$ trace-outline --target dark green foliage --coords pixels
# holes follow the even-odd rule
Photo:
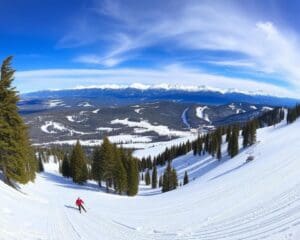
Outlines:
[[[38,160],[37,158],[38,163],[37,170],[39,172],[44,172],[44,168],[42,160],[41,154],[38,154]]]
[[[240,126],[236,125],[234,126],[233,126],[228,143],[228,153],[231,158],[232,158],[238,154],[239,150],[239,145],[238,141],[239,137],[239,127]]]
[[[84,152],[81,146],[79,141],[77,141],[77,142],[73,149],[70,160],[71,177],[75,183],[82,184],[87,181],[88,177],[88,173],[86,161],[86,157]]]
[[[258,126],[258,124],[256,120],[251,121],[247,122],[243,128],[242,134],[243,138],[243,146],[244,148],[251,145],[255,144],[256,140],[256,130]]]
[[[257,118],[256,118],[258,125],[259,128],[266,127],[266,126],[270,126],[274,125],[278,123],[284,119],[284,110],[281,108],[276,108],[274,109],[266,112]]]
[[[63,159],[61,168],[61,172],[64,177],[71,177],[70,163],[68,157],[68,156],[69,155],[65,154]]]
[[[33,150],[30,145],[28,138],[27,129],[21,117],[18,112],[17,102],[20,100],[15,89],[12,85],[14,78],[14,71],[11,67],[11,63],[12,57],[9,57],[4,60],[1,67],[0,86],[0,167],[2,170],[4,177],[4,181],[9,184],[12,184],[11,180],[23,183],[34,180],[36,169],[37,171],[36,157]]]
[[[114,170],[114,176],[113,178],[115,191],[120,194],[127,191],[127,174],[122,161],[121,159],[121,155],[120,151],[122,151],[119,149],[114,145],[113,149],[115,165]]]
[[[287,119],[287,123],[289,124],[294,122],[300,115],[300,105],[296,105],[294,108],[288,109]]]
[[[160,176],[159,179],[159,187],[162,187],[163,185],[163,176]]]
[[[162,192],[165,192],[173,190],[177,188],[178,184],[177,175],[176,170],[171,167],[171,163],[169,161],[166,169],[163,175]]]
[[[189,178],[187,172],[188,171],[185,171],[184,180],[183,181],[183,185],[185,185],[189,183]]]
[[[128,160],[128,168],[127,172],[128,180],[128,186],[127,195],[132,196],[136,195],[138,191],[139,178],[138,175],[138,160],[131,157]]]
[[[152,172],[152,178],[151,185],[152,183],[152,188],[157,188],[157,168],[158,167],[154,166]]]
[[[97,181],[100,187],[102,181],[105,181],[107,192],[113,186],[115,191],[120,194],[126,193],[131,196],[135,195],[138,191],[139,177],[139,171],[138,164],[137,160],[133,158],[131,152],[122,148],[120,148],[115,145],[111,143],[107,137],[105,137],[101,146],[95,148],[93,153],[92,162],[92,173],[93,179]]]
[[[147,170],[145,176],[145,183],[146,185],[150,185],[151,183],[150,174],[149,170]]]
[[[104,154],[102,153],[104,149],[102,147],[98,146],[94,149],[92,161],[92,178],[96,181],[97,181],[99,186],[101,187],[101,181],[103,180],[104,168]]]

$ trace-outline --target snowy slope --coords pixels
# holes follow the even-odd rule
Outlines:
[[[24,194],[11,189],[0,182],[0,200],[2,204],[0,208],[0,239],[113,239],[126,239],[130,240],[141,239],[216,239],[300,239],[300,180],[299,176],[300,168],[299,154],[300,150],[300,137],[299,132],[300,120],[289,126],[281,124],[277,126],[263,129],[258,132],[259,143],[252,147],[243,151],[233,159],[223,159],[220,163],[208,156],[196,157],[189,154],[174,161],[174,165],[179,171],[180,177],[186,169],[195,180],[177,190],[163,194],[145,194],[148,190],[142,190],[139,196],[129,197],[107,194],[99,190],[91,183],[81,186],[76,185],[69,181],[58,176],[54,164],[46,165],[46,172],[38,176],[35,183],[24,186],[20,189]],[[85,200],[88,212],[80,215],[74,207],[74,201],[79,195]],[[255,156],[255,161],[245,164],[246,157],[251,154]]]

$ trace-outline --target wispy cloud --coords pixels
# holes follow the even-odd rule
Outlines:
[[[239,1],[228,1],[225,6],[224,1],[198,1],[188,0],[178,2],[166,1],[147,6],[136,2],[112,1],[104,1],[92,8],[93,13],[100,18],[104,16],[111,19],[109,25],[113,27],[103,33],[107,39],[111,43],[105,52],[100,54],[84,54],[74,58],[77,61],[104,65],[110,67],[115,66],[128,59],[131,53],[154,45],[165,43],[175,51],[179,49],[184,50],[197,50],[230,51],[245,55],[243,62],[235,58],[210,60],[207,61],[216,65],[232,66],[248,68],[252,70],[280,76],[287,85],[299,91],[300,87],[300,70],[298,66],[300,59],[298,55],[300,48],[297,34],[291,30],[259,16],[249,12],[241,6]],[[76,34],[82,36],[82,45],[94,35],[99,38],[98,30],[87,35],[85,27],[83,34]],[[97,17],[93,19],[92,25],[97,25]],[[93,29],[87,25],[87,29]]]

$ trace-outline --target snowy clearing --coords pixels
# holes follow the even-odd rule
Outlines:
[[[169,129],[167,126],[161,125],[153,125],[147,121],[141,121],[139,122],[127,120],[129,119],[127,118],[123,119],[116,119],[111,121],[111,124],[118,124],[125,125],[131,127],[136,127],[138,128],[134,129],[135,133],[141,133],[153,131],[162,136],[177,136],[179,137],[186,136],[190,135],[190,132],[181,131],[173,130]]]
[[[65,127],[63,124],[57,122],[51,121],[47,121],[41,126],[41,130],[46,133],[51,134],[55,134],[59,132],[64,132],[71,136],[73,136],[74,134],[83,135],[87,135],[95,133],[93,132],[85,132],[77,131],[73,129]]]
[[[196,110],[196,116],[199,118],[204,120],[208,122],[211,122],[208,116],[209,115],[204,113],[204,112],[206,109],[210,109],[206,106],[202,107],[197,107]]]

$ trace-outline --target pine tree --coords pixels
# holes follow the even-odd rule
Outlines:
[[[113,178],[114,183],[115,191],[120,194],[127,191],[127,176],[126,171],[123,164],[121,158],[120,151],[115,145],[113,148],[115,165],[114,174],[114,180]]]
[[[127,175],[128,179],[128,188],[127,195],[132,196],[136,195],[138,191],[139,178],[138,175],[138,164],[136,159],[134,159],[131,157],[128,161],[128,171]]]
[[[37,158],[38,163],[38,167],[37,168],[38,172],[44,172],[44,168],[41,155],[39,152],[38,156],[38,160]]]
[[[104,179],[106,183],[106,188],[108,192],[109,188],[110,187],[114,177],[115,160],[113,152],[113,145],[112,145],[107,137],[105,137],[101,146],[101,153],[103,160],[103,170],[104,168],[103,175],[103,179]]]
[[[145,176],[145,183],[146,185],[150,185],[151,183],[150,174],[149,170],[147,170]]]
[[[65,153],[62,163],[61,171],[63,176],[65,177],[69,177],[71,176],[70,163],[68,157],[67,153],[66,155]]]
[[[157,168],[158,167],[154,166],[152,172],[152,188],[157,188]]]
[[[71,156],[70,163],[71,175],[75,183],[82,184],[87,181],[88,175],[88,173],[86,161],[86,157],[82,148],[79,141],[77,141],[77,142],[73,149]]]
[[[94,180],[98,182],[99,187],[101,187],[101,181],[103,180],[104,168],[104,155],[102,154],[102,150],[103,150],[101,146],[99,146],[94,149],[92,161],[92,176]]]
[[[13,185],[11,181],[16,181],[22,183],[26,183],[34,180],[37,166],[34,152],[30,145],[27,132],[27,129],[21,117],[18,112],[17,102],[20,100],[15,89],[12,85],[14,78],[14,71],[11,67],[11,63],[12,57],[9,57],[4,60],[1,67],[0,86],[0,167],[2,170],[4,177],[4,181],[8,184]]]
[[[168,164],[165,170],[163,175],[162,192],[166,192],[177,188],[178,184],[177,175],[176,170],[171,167],[171,163],[169,161]]]
[[[231,158],[232,158],[238,154],[239,150],[239,145],[238,141],[239,135],[239,128],[238,126],[234,126],[232,130],[232,131],[228,144],[228,152]]]
[[[189,180],[188,175],[186,170],[185,172],[183,184],[184,185],[188,184],[189,182]]]
[[[159,178],[159,187],[162,187],[163,185],[163,178],[162,174]]]

